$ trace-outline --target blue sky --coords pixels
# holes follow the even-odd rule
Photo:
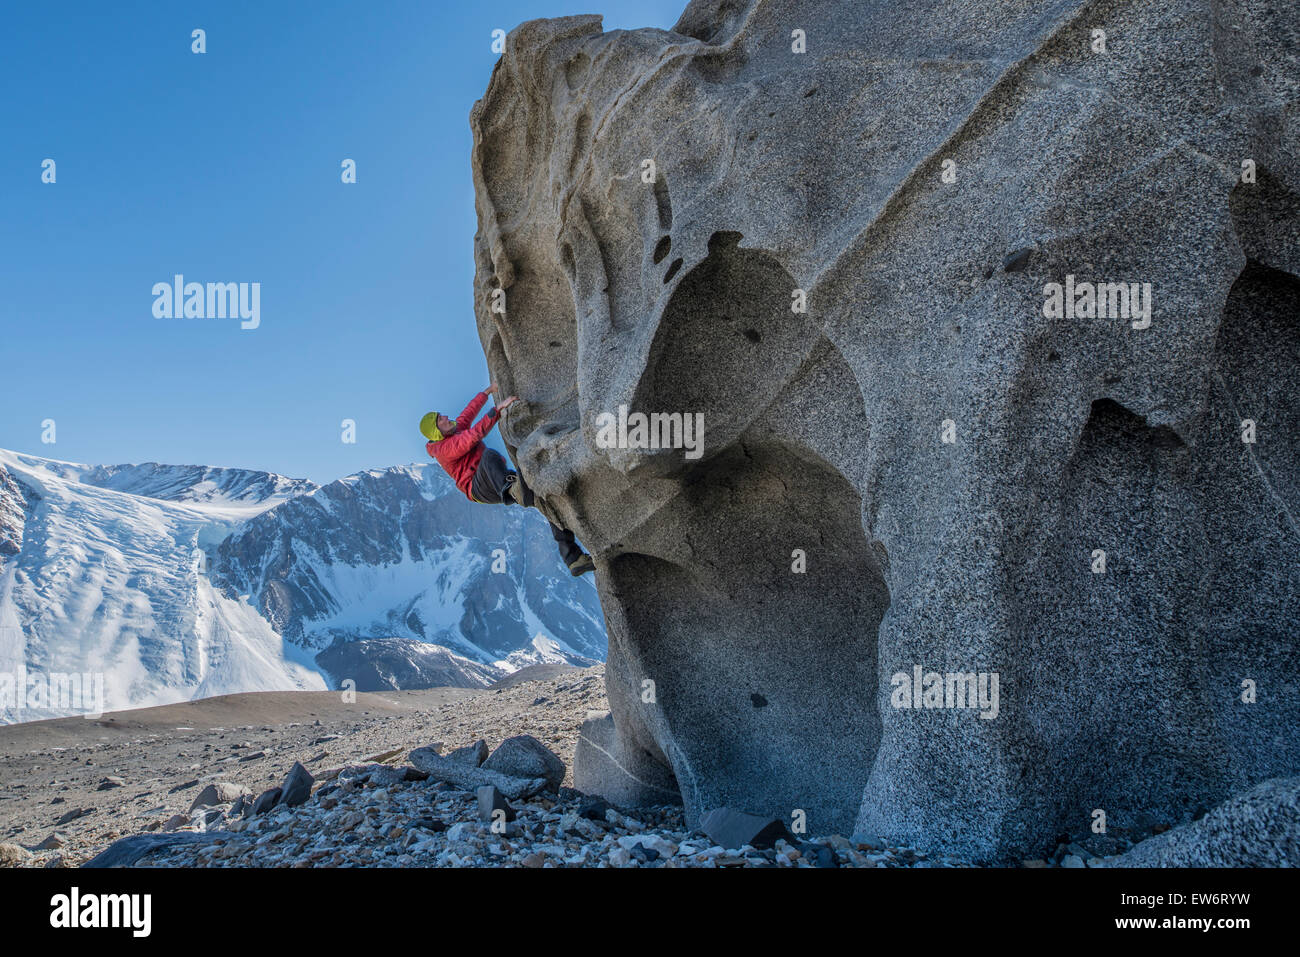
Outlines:
[[[600,12],[606,30],[672,26],[686,0],[528,0],[463,3],[401,2],[83,3],[57,8],[29,3],[8,10],[1,68],[0,214],[4,296],[0,298],[0,447],[66,460],[100,464],[148,461],[258,468],[325,482],[364,468],[427,460],[415,423],[430,407],[454,413],[488,380],[472,314],[474,210],[468,117],[495,64],[491,33],[537,17]],[[261,282],[260,327],[244,331],[237,320],[157,319],[152,288],[178,273],[196,282]],[[339,181],[344,158],[357,162],[357,183]],[[191,53],[193,29],[205,29],[207,53]],[[356,444],[341,441],[343,419],[356,421]],[[56,183],[42,183],[42,163],[54,159]],[[55,443],[41,443],[43,421],[55,421]]]

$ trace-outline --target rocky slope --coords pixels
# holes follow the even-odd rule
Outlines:
[[[1300,99],[1300,12],[1292,5],[1214,5],[1197,0],[845,3],[792,0],[692,0],[673,30],[604,31],[594,15],[528,22],[515,29],[473,115],[478,329],[494,380],[523,399],[501,430],[513,457],[549,512],[590,546],[609,628],[608,691],[613,719],[591,724],[576,781],[633,805],[680,793],[691,827],[711,808],[738,803],[779,818],[802,808],[816,831],[860,831],[977,861],[1043,855],[1060,834],[1085,835],[1098,810],[1119,827],[1150,817],[1171,826],[1266,778],[1300,772],[1299,514],[1300,155],[1292,116]],[[621,409],[704,416],[703,453],[599,431]],[[965,698],[964,676],[999,685],[998,708]]]

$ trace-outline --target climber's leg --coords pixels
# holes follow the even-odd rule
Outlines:
[[[557,544],[563,561],[574,576],[579,576],[589,571],[594,571],[594,564],[592,560],[577,543],[572,532],[553,523],[548,520],[552,535]],[[522,477],[513,472],[509,474],[513,477],[507,496],[508,501],[511,497],[524,506],[535,506],[534,494],[524,481]]]
[[[508,487],[514,480],[515,473],[511,472],[504,458],[499,452],[486,447],[471,483],[471,494],[477,502],[487,504],[511,504],[513,500],[508,493]]]
[[[577,561],[586,556],[581,547],[577,544],[573,533],[554,524],[549,522],[552,535],[558,546],[562,559],[566,565],[571,567]]]
[[[535,507],[535,498],[531,488],[529,488],[521,475],[511,472],[509,495],[510,499],[525,507]]]

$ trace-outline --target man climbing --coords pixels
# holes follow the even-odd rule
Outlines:
[[[496,394],[497,385],[493,384],[473,398],[455,421],[437,412],[428,412],[420,421],[419,430],[429,440],[425,448],[452,478],[458,488],[472,501],[483,504],[517,504],[528,508],[534,504],[533,494],[516,472],[510,470],[504,457],[496,450],[486,447],[483,440],[499,420],[501,413],[518,401],[517,396],[510,396],[475,424],[474,420],[485,403],[489,394]],[[594,563],[576,542],[573,533],[548,522],[564,562],[575,577],[594,570]]]

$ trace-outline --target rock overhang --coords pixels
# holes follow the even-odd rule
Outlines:
[[[887,16],[871,7],[692,2],[675,29],[603,33],[595,16],[531,22],[515,30],[473,119],[480,224],[475,285],[480,333],[493,375],[527,402],[502,432],[545,510],[575,530],[595,555],[610,639],[611,722],[598,731],[606,786],[628,801],[678,787],[692,818],[723,802],[781,816],[802,808],[816,831],[861,829],[986,860],[1029,852],[1107,803],[1114,814],[1177,813],[1191,794],[1210,802],[1234,787],[1296,767],[1295,749],[1265,754],[1261,723],[1294,721],[1294,710],[1234,718],[1205,678],[1253,663],[1279,687],[1293,688],[1297,650],[1283,623],[1298,591],[1283,532],[1218,563],[1213,540],[1234,541],[1224,509],[1196,486],[1259,485],[1254,508],[1232,513],[1253,528],[1289,499],[1295,476],[1275,459],[1259,470],[1286,479],[1281,493],[1230,445],[1242,385],[1275,396],[1296,370],[1240,346],[1244,327],[1262,322],[1286,343],[1295,212],[1294,134],[1278,118],[1295,84],[1238,67],[1265,51],[1294,63],[1294,25],[1239,12],[1217,24],[1173,0],[1109,14],[1110,53],[1097,54],[1088,5],[902,6]],[[917,668],[1002,674],[1000,717],[891,706],[891,675]],[[1151,282],[1158,300],[1150,329],[1109,318],[1045,318],[1043,288],[1066,279]],[[620,408],[705,413],[705,455],[599,447],[596,420]],[[1109,705],[1152,679],[1179,692],[1165,710]],[[1239,584],[1280,561],[1267,598],[1242,597]],[[1245,191],[1239,160],[1260,156],[1266,190]],[[1229,746],[1247,750],[1230,772],[1216,767]],[[1091,570],[1098,548],[1112,555],[1109,577]],[[1126,742],[1120,759],[1094,756],[1112,740]],[[806,31],[807,52],[792,52],[792,30]],[[1227,598],[1227,614],[1207,605],[1207,594]]]

